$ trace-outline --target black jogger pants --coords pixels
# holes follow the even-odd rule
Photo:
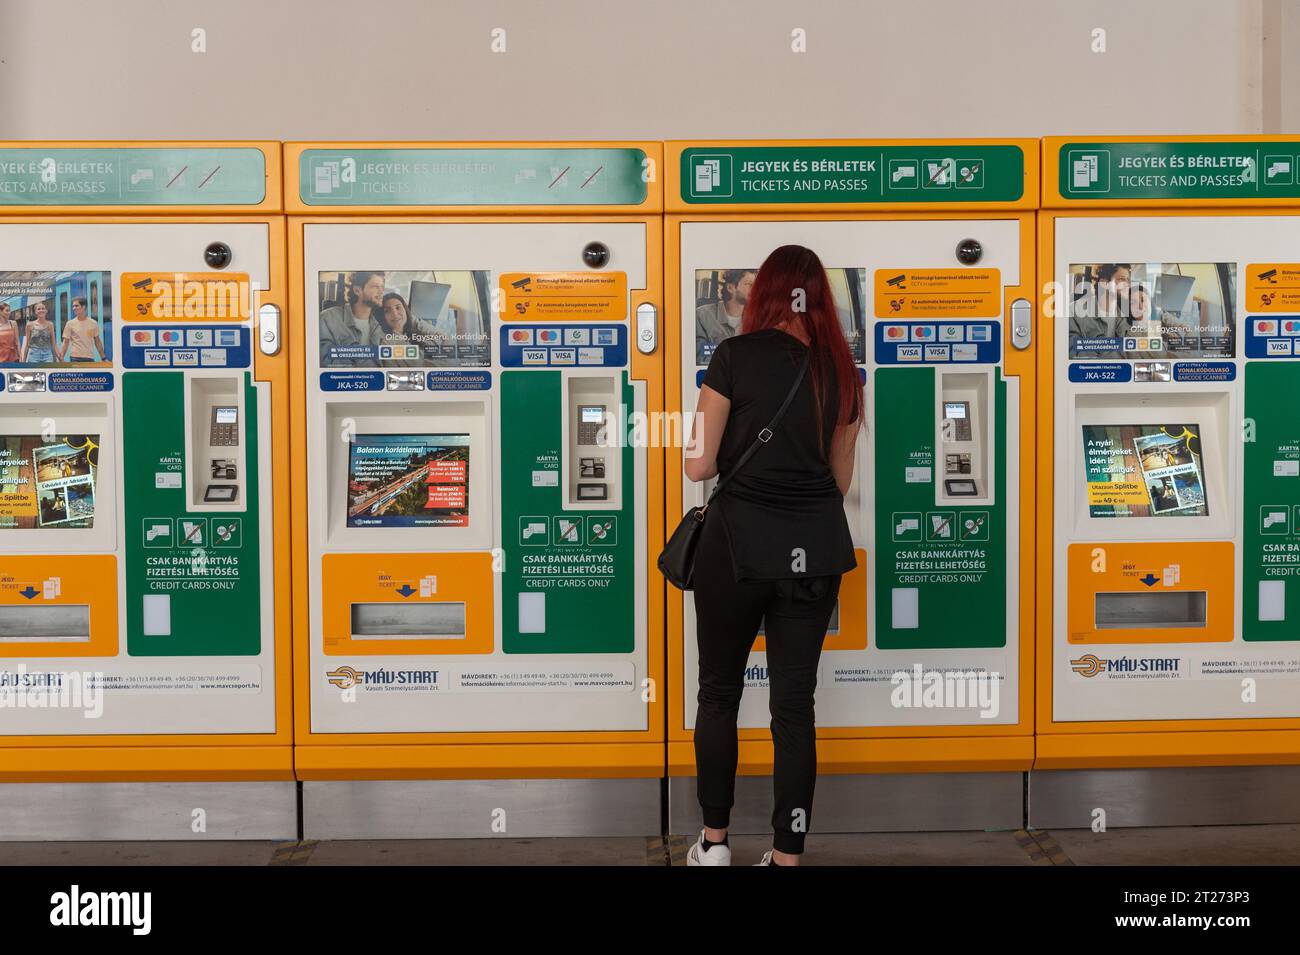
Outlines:
[[[839,591],[841,576],[765,581],[736,581],[725,528],[717,515],[703,527],[695,559],[694,581],[699,667],[698,705],[694,735],[698,791],[705,827],[727,828],[733,803],[738,754],[737,719],[747,661],[761,624],[765,630],[771,724],[775,752],[773,829],[775,850],[795,854],[801,853],[809,826],[816,778],[816,752],[814,696],[822,644]]]

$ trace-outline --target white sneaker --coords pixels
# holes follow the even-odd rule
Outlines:
[[[760,862],[753,864],[756,866],[768,866],[772,865],[772,850],[768,850],[763,856]]]
[[[703,847],[704,837],[704,830],[702,830],[696,843],[692,845],[687,854],[687,866],[731,866],[731,851],[728,845],[714,845],[706,852]]]

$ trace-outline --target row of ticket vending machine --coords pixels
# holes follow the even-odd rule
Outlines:
[[[859,561],[845,579],[820,661],[817,831],[964,829],[1165,823],[1300,821],[1300,136],[922,141],[483,143],[0,143],[0,839],[365,837],[656,833],[694,831],[694,604],[655,570],[667,529],[708,490],[683,478],[683,447],[702,374],[717,343],[735,331],[757,268],[776,246],[803,243],[822,257],[867,395],[867,422],[845,506]],[[771,808],[766,656],[760,633],[745,676],[736,829],[763,830]]]

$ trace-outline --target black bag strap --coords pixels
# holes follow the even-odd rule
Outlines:
[[[717,483],[698,514],[702,515],[717,494],[751,458],[761,446],[767,443],[773,437],[774,431],[795,397],[806,374],[812,354],[807,352],[792,386],[781,405],[765,427],[759,433],[755,440],[747,449],[728,474]]]

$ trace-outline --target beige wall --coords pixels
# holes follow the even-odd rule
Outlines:
[[[0,0],[0,138],[252,138],[430,139],[1040,135],[1051,133],[1210,133],[1300,132],[1300,0],[636,0],[279,0]],[[506,29],[507,53],[490,52],[490,30]],[[191,53],[191,29],[206,29],[208,52]],[[807,31],[807,53],[791,53],[791,29]],[[1090,52],[1092,29],[1106,29],[1107,53]]]

